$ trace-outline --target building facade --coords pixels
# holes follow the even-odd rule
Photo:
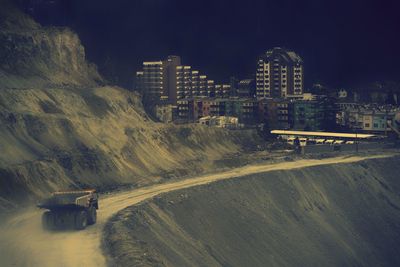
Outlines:
[[[176,105],[178,100],[196,97],[227,97],[231,95],[231,86],[228,84],[215,84],[214,80],[209,80],[206,75],[202,75],[198,70],[194,70],[191,66],[181,64],[181,60],[179,56],[168,56],[166,60],[162,61],[155,61],[143,62],[143,70],[136,72],[135,86],[137,91],[141,92],[148,103],[153,105],[164,104],[172,104]]]
[[[318,131],[335,131],[337,127],[336,126],[336,106],[334,102],[329,98],[323,97],[323,98],[311,100],[297,100],[292,103],[293,107],[293,130]]]
[[[168,56],[167,60],[161,61],[149,61],[143,62],[143,67],[142,71],[136,72],[136,90],[140,91],[143,95],[145,102],[151,103],[155,105],[161,103],[176,103],[177,96],[176,83],[176,67],[181,65],[181,61],[180,57],[176,56]]]
[[[377,133],[386,133],[392,131],[390,126],[393,122],[395,115],[399,110],[399,108],[394,106],[390,107],[374,107],[359,105],[338,110],[336,114],[337,124],[346,129],[353,131],[357,131]]]
[[[168,90],[164,81],[164,67],[162,61],[150,61],[148,62],[143,62],[143,67],[142,86],[143,93],[146,100],[151,101],[157,102],[163,99],[168,99]]]
[[[277,47],[268,51],[259,58],[257,63],[256,80],[256,94],[257,98],[266,98],[270,97],[277,98],[283,97],[284,98],[288,95],[302,95],[304,86],[303,61],[295,52]]]
[[[243,98],[255,97],[255,80],[253,79],[245,79],[240,81],[239,80],[236,91],[236,96]]]
[[[168,87],[168,102],[174,104],[176,104],[177,99],[178,99],[176,86],[177,82],[176,68],[181,65],[181,58],[178,56],[169,55],[171,56],[168,56],[166,61],[164,61],[165,68],[164,66],[164,68],[166,72],[165,81]]]
[[[272,129],[291,129],[293,124],[293,102],[286,99],[278,98],[264,98],[259,101],[258,106],[259,121],[267,125],[267,128]]]
[[[182,99],[191,97],[192,92],[191,87],[191,83],[192,77],[191,79],[192,73],[191,66],[177,66],[176,69],[176,83],[177,99]]]

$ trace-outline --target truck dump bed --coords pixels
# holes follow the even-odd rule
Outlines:
[[[75,208],[80,207],[85,208],[89,206],[90,201],[97,201],[97,195],[94,190],[86,190],[82,191],[67,191],[57,192],[53,193],[51,197],[45,200],[37,206],[43,208],[49,209],[66,208],[70,207],[71,208]]]

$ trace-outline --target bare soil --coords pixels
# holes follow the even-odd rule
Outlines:
[[[295,161],[250,165],[214,174],[203,175],[177,181],[172,181],[156,185],[107,194],[100,197],[98,217],[97,223],[83,231],[66,231],[50,232],[44,231],[40,225],[42,210],[31,208],[21,211],[0,224],[0,257],[2,266],[38,266],[42,267],[63,266],[71,267],[82,266],[88,267],[95,266],[137,266],[149,266],[153,266],[147,261],[152,259],[164,261],[162,253],[154,254],[148,254],[147,249],[160,251],[163,247],[151,242],[146,243],[144,237],[153,235],[153,226],[164,221],[147,221],[148,216],[140,217],[130,212],[138,207],[127,209],[116,215],[116,213],[130,206],[153,199],[161,194],[192,187],[205,185],[199,189],[202,193],[201,197],[206,205],[207,199],[214,200],[217,194],[210,183],[235,178],[233,183],[250,180],[246,175],[253,175],[259,173],[274,173],[279,169],[283,173],[289,173],[293,169],[315,166],[318,170],[319,166],[333,164],[334,169],[342,163],[350,166],[371,157],[377,162],[382,162],[386,168],[398,164],[398,160],[382,159],[382,157],[394,156],[391,154],[376,154],[368,156],[351,156],[330,158],[319,160],[304,159]],[[178,198],[166,201],[166,205],[162,204],[162,209],[168,212],[169,207],[186,203],[186,193],[183,191],[176,194]],[[164,228],[155,227],[171,238],[176,234],[175,229],[167,226]],[[254,191],[237,191],[236,195],[244,199],[253,196]],[[189,206],[187,211],[179,215],[184,220],[188,220],[187,216],[200,209],[194,208]],[[147,207],[158,203],[165,203],[165,201],[157,202],[151,201],[138,208],[146,212]],[[139,229],[131,226],[143,222],[148,226],[147,231],[141,225]],[[101,243],[104,229],[106,230],[103,243],[106,254],[103,254]],[[214,208],[221,204],[221,210],[215,212],[223,214],[224,206],[222,202],[215,204]],[[278,178],[270,180],[275,183],[282,183],[286,178]],[[141,237],[137,235],[137,229],[144,233]],[[214,228],[214,224],[208,224],[210,231]],[[188,205],[193,205],[188,194]],[[219,231],[219,227],[216,223],[214,231]],[[389,195],[392,204],[398,205]],[[272,186],[270,190],[274,191],[279,189]],[[177,267],[180,261],[176,261],[173,265]],[[171,218],[179,224],[178,218]],[[106,226],[107,222],[112,218],[112,222]],[[253,225],[248,220],[248,226]],[[238,179],[244,175],[244,179]],[[187,253],[183,249],[181,253]],[[201,222],[208,218],[204,217]],[[210,188],[210,193],[206,192]],[[283,193],[281,197],[286,197]],[[154,242],[158,242],[155,238]]]
[[[250,174],[240,179],[227,180],[168,193],[121,211],[106,226],[103,244],[109,258],[109,266],[400,266],[400,183],[398,173],[400,157],[394,157],[352,162],[337,160],[337,163],[291,169],[290,164],[302,166],[304,161],[287,162],[287,167],[280,170]],[[321,159],[322,163],[328,159]]]

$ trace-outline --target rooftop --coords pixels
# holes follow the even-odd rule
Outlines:
[[[325,137],[335,137],[342,138],[363,139],[368,139],[372,138],[381,137],[378,135],[369,134],[353,133],[346,133],[326,132],[319,132],[301,131],[281,130],[272,130],[271,132],[272,134],[283,135],[304,136]]]

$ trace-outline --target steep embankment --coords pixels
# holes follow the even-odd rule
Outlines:
[[[400,157],[395,158],[375,159],[354,163],[317,166],[293,170],[273,171],[174,192],[135,207],[128,208],[121,212],[108,224],[105,238],[106,250],[112,261],[113,266],[131,266],[135,264],[142,266],[400,266],[400,184],[398,173]]]
[[[162,179],[213,169],[217,166],[216,161],[232,153],[237,153],[245,149],[244,145],[251,146],[260,141],[255,132],[231,132],[220,129],[209,129],[196,126],[176,126],[154,123],[146,115],[141,104],[140,96],[120,88],[109,86],[101,86],[102,79],[93,66],[86,62],[84,50],[76,34],[67,29],[51,28],[43,28],[15,8],[7,0],[0,0],[1,7],[0,14],[0,139],[0,212],[26,200],[42,196],[51,191],[68,188],[93,187],[100,189],[125,184],[141,185],[156,182]]]
[[[21,196],[26,197],[33,193],[38,197],[50,191],[70,187],[88,186],[97,188],[125,184],[136,184],[141,185],[180,175],[184,175],[213,169],[215,160],[221,159],[226,154],[240,151],[245,143],[251,143],[258,138],[251,132],[230,132],[219,129],[209,129],[197,126],[183,127],[167,126],[149,121],[143,112],[137,96],[119,88],[101,87],[82,90],[42,89],[0,89],[0,150],[0,196],[15,203]]]
[[[103,80],[98,73],[95,66],[86,62],[85,57],[85,51],[77,35],[67,28],[46,27],[42,27],[34,21],[28,16],[19,11],[9,0],[0,0],[0,89],[9,88],[46,88],[54,86],[95,86]]]

